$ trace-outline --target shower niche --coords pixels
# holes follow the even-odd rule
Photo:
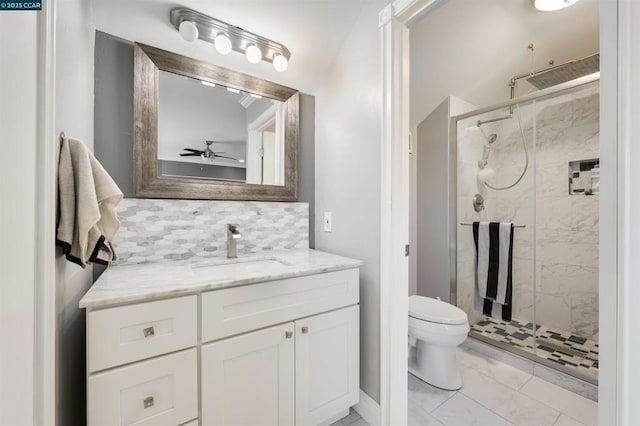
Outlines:
[[[599,184],[600,176],[599,159],[591,159],[589,160],[579,160],[569,162],[569,175],[568,182],[570,195],[593,195],[599,193]]]
[[[498,106],[480,109],[452,118],[453,139],[455,143],[455,182],[451,185],[457,205],[453,210],[457,227],[451,243],[454,248],[452,301],[467,313],[471,327],[470,336],[592,383],[597,383],[599,346],[598,313],[598,244],[599,189],[599,81],[595,78],[590,82],[582,82],[545,92],[542,98],[533,94]],[[512,263],[512,321],[484,316],[476,307],[475,248],[471,227],[462,225],[475,221],[508,222],[518,226],[514,231]],[[477,211],[469,201],[476,194],[483,196],[485,209]]]

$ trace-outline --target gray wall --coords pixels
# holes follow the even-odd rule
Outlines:
[[[95,37],[95,100],[94,153],[122,190],[126,198],[135,198],[133,183],[133,42],[97,31]],[[300,122],[299,171],[299,194],[298,201],[308,202],[310,207],[310,246],[314,248],[315,240],[314,236],[315,172],[314,158],[315,132],[315,100],[313,96],[301,94]]]
[[[446,302],[450,302],[450,241],[449,182],[449,98],[447,98],[423,121],[418,125],[416,150],[417,162],[417,245],[415,254],[417,258],[417,294],[433,298],[440,297]]]
[[[360,387],[375,400],[379,402],[380,392],[380,160],[381,147],[380,122],[382,103],[378,13],[389,2],[378,0],[367,2],[351,33],[345,40],[331,70],[316,94],[316,235],[316,248],[363,260],[360,279]],[[332,212],[333,228],[331,233],[324,232],[322,224],[323,212]]]

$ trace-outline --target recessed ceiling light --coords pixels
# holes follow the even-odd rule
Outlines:
[[[216,87],[216,84],[212,83],[208,81],[200,81],[202,85],[208,86],[211,87]]]
[[[255,93],[250,93],[250,96],[257,99],[262,99],[262,96],[261,95],[253,94]]]
[[[227,87],[227,90],[232,93],[240,93],[240,90],[238,89],[233,88],[229,87]]]
[[[532,4],[537,10],[544,11],[553,11],[565,8],[574,4],[580,0],[531,0]]]

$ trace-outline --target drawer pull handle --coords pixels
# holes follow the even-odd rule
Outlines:
[[[155,331],[153,325],[152,327],[148,327],[143,330],[144,336],[145,338],[154,336],[155,335]]]
[[[293,336],[293,332],[291,331],[286,331],[285,334],[286,339],[291,339]]]
[[[155,402],[153,396],[148,396],[150,397],[145,398],[143,402],[144,406],[145,409],[149,408],[153,406]]]
[[[305,326],[304,325],[301,329],[301,330],[303,334],[307,334],[309,331],[309,327]]]

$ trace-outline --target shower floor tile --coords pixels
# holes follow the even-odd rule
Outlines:
[[[507,322],[491,318],[486,318],[471,326],[471,330],[483,336],[499,342],[506,343],[519,349],[532,353],[540,357],[563,366],[573,369],[582,374],[597,379],[598,375],[598,362],[599,348],[597,342],[565,331],[538,325],[536,330],[537,344],[534,350],[533,323],[514,320]]]

